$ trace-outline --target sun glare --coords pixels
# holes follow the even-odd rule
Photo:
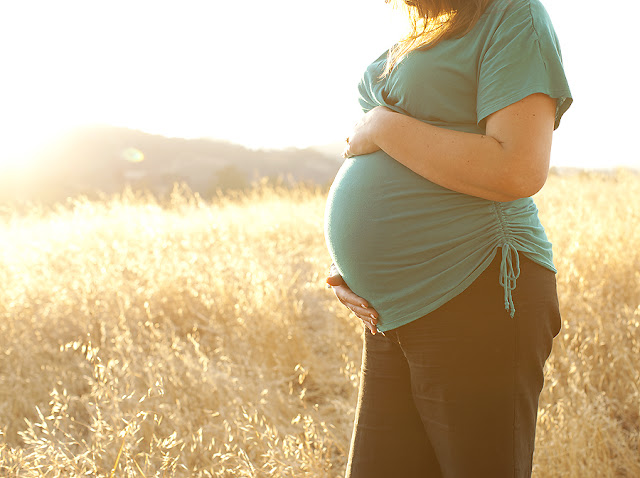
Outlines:
[[[0,172],[8,170],[18,170],[23,169],[29,166],[35,154],[44,149],[51,142],[59,136],[63,131],[53,127],[46,128],[26,128],[24,129],[0,124],[4,134],[2,139],[0,139]]]

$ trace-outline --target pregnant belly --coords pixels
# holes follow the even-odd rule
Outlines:
[[[456,254],[456,246],[490,228],[490,202],[448,190],[423,178],[394,160],[381,150],[368,155],[357,156],[346,160],[338,173],[330,190],[325,211],[325,236],[331,256],[346,281],[355,292],[371,300],[394,284],[406,283],[407,274],[425,273],[425,264],[443,255]]]

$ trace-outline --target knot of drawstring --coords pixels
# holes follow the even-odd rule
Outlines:
[[[507,242],[502,244],[502,257],[501,261],[499,282],[504,289],[504,293],[505,309],[509,310],[511,316],[513,319],[515,312],[515,308],[512,296],[512,292],[516,286],[516,281],[520,274],[519,256],[517,251],[512,245]],[[514,256],[515,258],[515,268],[514,265]]]

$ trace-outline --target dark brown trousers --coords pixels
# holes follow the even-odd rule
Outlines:
[[[538,402],[543,383],[543,367],[551,351],[553,338],[560,332],[561,324],[556,288],[555,274],[520,255],[521,273],[513,294],[516,311],[514,319],[504,308],[504,290],[498,283],[500,256],[499,250],[496,259],[465,291],[435,311],[408,324],[375,336],[365,330],[361,385],[347,472],[347,478],[403,477],[456,478],[527,478],[531,476]]]

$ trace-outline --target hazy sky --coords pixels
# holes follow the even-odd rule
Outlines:
[[[170,136],[223,138],[252,147],[301,147],[342,141],[360,114],[357,99],[357,84],[364,67],[398,39],[403,24],[398,15],[382,0],[326,0],[319,2],[300,0],[175,0],[171,1],[105,0],[18,0],[0,3],[0,164],[9,162],[75,125],[98,123],[134,128]],[[620,19],[602,10],[602,3],[591,0],[543,0],[560,39],[567,73],[575,101],[555,133],[552,165],[585,167],[640,166],[640,150],[633,146],[640,107],[637,67],[637,20],[640,8],[637,1],[618,1]]]

